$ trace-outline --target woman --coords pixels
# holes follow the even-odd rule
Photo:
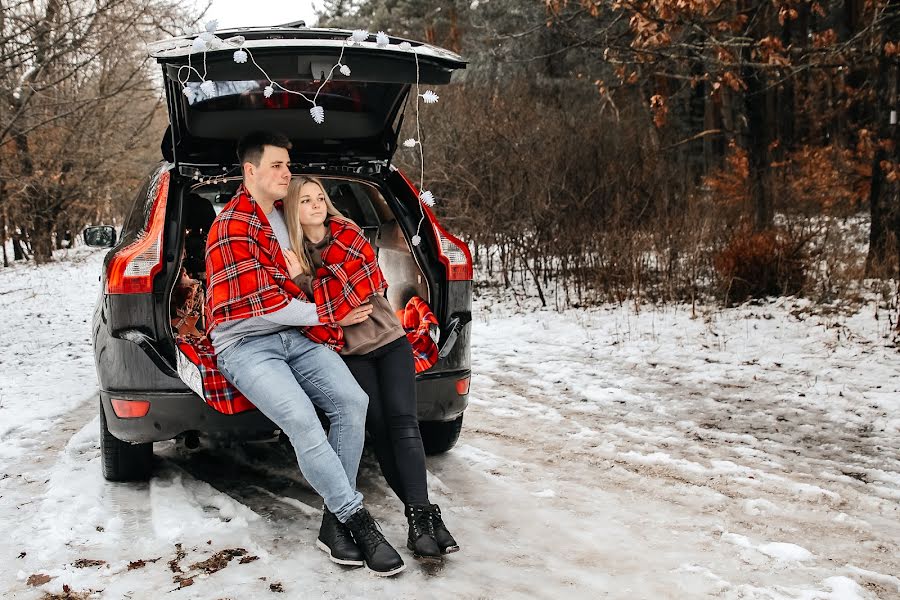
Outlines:
[[[316,303],[320,316],[334,323],[350,310],[368,302],[372,308],[369,318],[358,324],[343,327],[343,346],[339,352],[359,384],[369,396],[367,428],[373,439],[376,455],[387,482],[404,504],[409,527],[407,546],[418,560],[440,562],[442,554],[458,551],[459,547],[443,522],[439,507],[429,501],[426,482],[425,456],[416,414],[415,371],[412,347],[384,294],[387,285],[377,263],[375,252],[355,223],[344,217],[334,208],[319,178],[301,176],[292,180],[284,204],[285,218],[294,252],[289,260],[299,262],[301,274],[294,280]]]

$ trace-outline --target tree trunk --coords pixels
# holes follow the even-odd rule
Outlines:
[[[39,213],[33,216],[33,226],[30,232],[33,256],[36,264],[42,264],[52,261],[53,241],[52,243],[53,220],[46,217],[48,216]]]
[[[872,172],[869,197],[870,213],[870,225],[869,246],[866,259],[865,270],[867,277],[875,277],[881,274],[882,267],[887,260],[888,239],[887,220],[887,208],[884,204],[885,195],[881,193],[885,177],[879,164],[885,157],[885,151],[879,148],[875,153],[872,163]]]
[[[17,228],[13,228],[14,233],[12,235],[13,257],[14,261],[23,260],[27,260],[27,254],[23,246],[20,233]]]
[[[749,194],[752,204],[754,229],[760,231],[771,227],[774,219],[774,205],[771,181],[771,166],[770,147],[774,137],[772,116],[769,105],[773,104],[766,74],[762,69],[751,64],[755,60],[753,54],[753,44],[747,44],[742,51],[743,64],[741,74],[746,87],[744,91],[744,104],[747,120],[746,141],[745,145],[748,155],[749,174],[748,178]],[[747,34],[751,39],[760,40],[768,35],[772,9],[770,3],[760,3],[750,18],[753,24]]]
[[[889,154],[886,148],[879,142],[874,155],[871,167],[871,179],[869,199],[870,213],[870,225],[869,246],[866,261],[866,276],[879,276],[889,259],[890,235],[892,229],[894,234],[893,245],[898,246],[900,232],[900,201],[897,197],[900,184],[896,179],[892,182],[887,181],[881,165],[882,161],[892,159],[897,162],[898,149],[895,142],[893,152]],[[898,79],[896,68],[892,69],[883,44],[878,59],[876,114],[878,118],[878,141],[897,140],[897,93]],[[886,32],[885,39],[891,39],[891,34],[896,35],[900,27],[896,23]],[[894,0],[890,4],[897,5],[898,1]],[[890,70],[895,71],[892,78]]]
[[[0,213],[0,246],[2,246],[3,260],[3,266],[8,268],[9,262],[6,245],[7,237],[7,224],[6,209],[5,205]],[[0,197],[2,197],[3,189],[3,182],[0,180]]]
[[[767,99],[764,76],[758,69],[744,69],[750,73],[744,78],[747,88],[745,95],[745,105],[747,117],[747,145],[749,172],[748,183],[754,218],[754,228],[758,231],[765,230],[772,225],[774,214],[774,205],[772,195],[769,148],[770,144],[770,128],[766,120]]]

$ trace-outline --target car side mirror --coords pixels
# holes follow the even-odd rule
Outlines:
[[[101,226],[93,226],[85,228],[83,232],[84,243],[88,246],[97,247],[112,247],[116,244],[117,238],[116,229],[112,226],[105,225]]]

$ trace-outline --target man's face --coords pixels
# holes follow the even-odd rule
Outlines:
[[[245,178],[252,189],[252,193],[260,199],[272,202],[285,198],[291,178],[289,167],[289,154],[287,149],[274,146],[265,145],[259,167],[250,163],[245,163]]]

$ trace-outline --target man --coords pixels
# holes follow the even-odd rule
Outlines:
[[[367,397],[334,350],[342,341],[340,326],[367,320],[372,306],[360,306],[337,323],[319,323],[315,304],[308,302],[292,280],[300,266],[291,250],[286,226],[274,203],[285,196],[290,181],[289,160],[290,141],[281,134],[260,132],[247,135],[238,143],[238,157],[243,169],[244,183],[214,221],[207,241],[207,318],[211,341],[217,354],[217,366],[224,376],[290,438],[303,476],[324,499],[325,509],[317,543],[337,564],[364,565],[378,575],[394,575],[405,567],[398,553],[386,541],[362,503],[362,496],[356,489],[356,478],[363,445]],[[322,409],[331,423],[327,438],[313,407]]]

